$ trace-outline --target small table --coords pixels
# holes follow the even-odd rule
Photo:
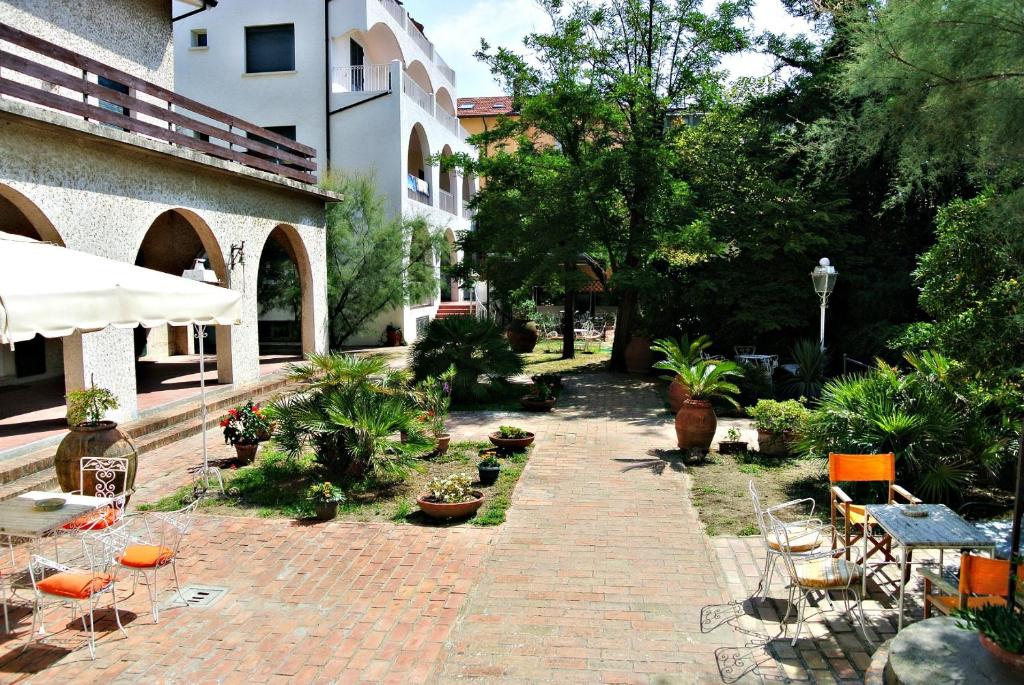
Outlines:
[[[887,670],[898,684],[905,685],[932,685],[938,683],[970,683],[974,685],[1007,685],[1021,682],[1020,675],[997,661],[980,643],[976,631],[958,628],[956,618],[938,617],[916,623],[892,639],[890,646]]]
[[[909,506],[902,504],[866,505],[865,510],[868,520],[876,524],[900,546],[900,573],[898,631],[902,629],[904,614],[905,579],[908,553],[915,549],[959,550],[970,549],[988,550],[994,557],[995,545],[977,529],[944,505],[930,504],[916,505],[917,510],[927,512],[927,516],[913,517],[903,513]],[[867,596],[867,561],[869,536],[864,534],[864,572],[862,576],[862,595]]]
[[[36,539],[42,537],[81,516],[98,510],[113,503],[112,498],[86,496],[55,492],[30,491],[19,496],[0,502],[0,534],[9,538],[23,538]],[[65,499],[66,504],[59,509],[51,511],[42,511],[35,508],[34,504],[37,500],[59,497]]]

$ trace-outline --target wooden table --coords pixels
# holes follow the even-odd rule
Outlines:
[[[112,498],[86,496],[55,492],[32,491],[13,498],[0,502],[0,535],[15,538],[38,539],[81,516],[98,510],[113,503]],[[37,500],[60,497],[67,501],[62,508],[52,511],[40,511],[33,506]]]
[[[899,614],[897,632],[903,627],[906,570],[908,554],[914,549],[959,550],[971,549],[986,550],[994,556],[996,546],[977,529],[944,505],[928,504],[915,505],[920,510],[926,511],[928,515],[924,517],[911,517],[903,513],[909,506],[904,504],[886,504],[882,505],[867,505],[864,510],[871,523],[876,524],[900,546]],[[867,562],[869,535],[864,533],[864,571],[862,575],[862,597],[867,595]]]

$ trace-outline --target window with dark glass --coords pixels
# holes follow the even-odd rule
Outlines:
[[[246,27],[246,73],[261,73],[285,71],[293,71],[295,67],[295,49],[294,24],[280,24],[276,25]]]
[[[126,85],[99,75],[97,82],[100,86],[119,93],[127,95],[130,91],[129,87]],[[101,99],[98,104],[103,109],[120,114],[129,115],[129,111],[127,108],[115,103],[105,101]]]
[[[287,126],[269,126],[263,127],[267,130],[285,137],[291,140],[296,140],[296,126],[291,125]],[[250,139],[278,149],[284,148],[281,144],[270,140],[257,134],[247,133],[247,137]],[[265,153],[250,150],[249,154],[255,157],[282,164],[281,160]]]

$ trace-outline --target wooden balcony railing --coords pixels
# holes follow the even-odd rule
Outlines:
[[[73,115],[305,183],[316,183],[316,150],[279,134],[245,121],[154,84],[0,22],[0,96],[12,98]],[[22,49],[11,53],[4,42]],[[42,59],[26,56],[25,51],[39,55]]]

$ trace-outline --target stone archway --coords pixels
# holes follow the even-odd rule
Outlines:
[[[432,204],[431,199],[431,172],[430,157],[431,153],[425,130],[421,124],[415,123],[409,135],[407,155],[407,196],[411,199],[428,205]]]
[[[287,353],[300,353],[303,357],[315,351],[315,323],[313,309],[312,269],[308,253],[297,229],[287,224],[279,224],[268,234],[260,254],[257,281],[257,301],[260,354]]]

